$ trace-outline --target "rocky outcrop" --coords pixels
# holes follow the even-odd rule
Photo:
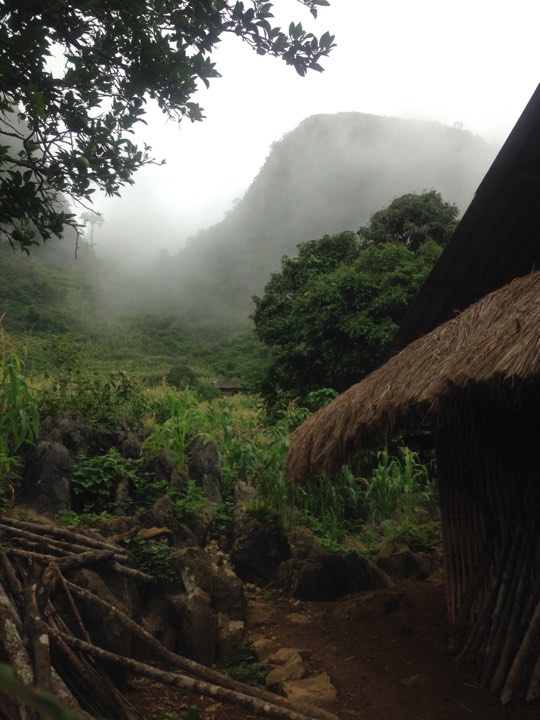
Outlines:
[[[206,550],[196,547],[186,547],[174,551],[170,558],[170,575],[174,580],[150,592],[145,599],[144,626],[169,649],[204,664],[210,665],[226,655],[231,645],[243,637],[245,623],[246,607],[243,584],[233,571],[226,558],[221,554],[212,554]]]
[[[245,581],[258,583],[262,582],[267,583],[275,581],[280,564],[290,557],[290,548],[286,533],[280,523],[276,522],[269,523],[261,521],[254,515],[246,511],[236,517],[233,534],[233,542],[230,555],[232,564],[237,574]]]
[[[174,501],[170,495],[164,495],[156,500],[152,506],[147,510],[141,513],[138,518],[140,525],[145,528],[162,527],[166,527],[172,532],[172,544],[176,547],[185,547],[196,546],[199,544],[196,536],[192,529],[178,519],[175,513]]]
[[[70,453],[75,454],[83,452],[93,455],[104,453],[119,442],[117,432],[96,427],[89,420],[79,413],[70,412],[55,421],[48,417],[42,421],[40,429],[40,439],[64,445]]]
[[[39,441],[30,455],[26,465],[23,484],[23,502],[33,508],[36,512],[46,515],[54,515],[60,512],[71,509],[71,480],[73,465],[73,460],[69,451],[62,443],[50,441]]]
[[[407,545],[403,543],[387,542],[382,545],[379,551],[376,561],[378,567],[391,577],[397,579],[412,578],[410,579],[425,580],[440,566],[440,556],[431,548],[423,550],[414,551]]]
[[[264,586],[271,583],[298,600],[329,601],[345,595],[390,587],[392,577],[427,578],[438,560],[426,552],[414,552],[406,546],[383,546],[375,564],[356,552],[326,548],[307,530],[286,531],[278,518],[264,510],[254,487],[239,482],[235,489],[235,510],[222,547],[215,541],[216,505],[222,502],[220,459],[215,445],[197,440],[189,447],[188,477],[179,471],[169,454],[141,455],[141,436],[131,432],[108,433],[95,428],[74,413],[55,424],[45,423],[45,435],[29,457],[24,488],[24,500],[40,513],[52,515],[72,508],[70,487],[74,452],[91,452],[117,446],[126,457],[140,460],[141,468],[172,491],[156,499],[150,507],[136,515],[98,521],[99,533],[120,544],[135,538],[137,542],[150,543],[151,553],[165,551],[167,570],[156,584],[146,581],[140,589],[132,579],[116,577],[109,567],[101,566],[78,571],[76,582],[134,618],[169,650],[210,666],[226,656],[244,639],[246,616],[244,581]],[[268,686],[296,699],[308,695],[332,698],[332,691],[324,677],[310,678],[305,655],[298,650],[267,648]],[[129,656],[142,650],[123,626],[117,629],[113,619],[90,605],[83,605],[83,618],[100,644]],[[174,491],[184,490],[189,476],[203,491],[208,501],[194,511],[186,504],[181,515]],[[121,507],[129,508],[132,488],[128,477],[115,487],[115,497]],[[261,607],[257,620],[257,603],[251,603],[249,613],[250,626],[271,624],[267,606]]]
[[[216,444],[212,442],[205,442],[200,438],[196,438],[191,444],[188,449],[188,469],[189,477],[193,479],[202,489],[206,497],[212,502],[221,504],[223,502],[222,491],[221,460],[218,448]]]
[[[288,534],[293,557],[279,565],[276,575],[276,583],[279,588],[299,599],[321,601],[333,600],[349,593],[372,590],[389,586],[392,582],[387,575],[367,558],[355,552],[335,551],[322,546],[308,531],[296,531]]]

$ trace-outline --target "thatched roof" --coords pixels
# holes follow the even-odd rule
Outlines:
[[[390,350],[393,354],[454,316],[456,310],[462,311],[488,293],[496,290],[516,278],[527,274],[540,267],[540,244],[538,240],[540,232],[540,174],[537,169],[540,165],[540,89],[539,85],[484,178],[452,237],[411,306],[392,342]]]
[[[404,350],[307,420],[293,434],[287,461],[288,472],[292,481],[301,482],[316,469],[333,470],[340,466],[351,452],[367,444],[374,439],[388,436],[399,428],[410,427],[428,416],[433,417],[441,400],[466,387],[488,384],[494,390],[536,379],[540,374],[540,271],[515,280],[508,285],[484,297],[459,315],[407,346]]]

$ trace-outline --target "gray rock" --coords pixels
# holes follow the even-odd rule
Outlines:
[[[256,582],[270,582],[274,580],[279,565],[290,557],[290,549],[286,534],[281,526],[277,524],[273,525],[264,524],[247,512],[243,512],[235,521],[232,549],[230,555],[232,564],[237,574],[245,581]]]
[[[107,569],[103,568],[97,572],[84,567],[73,574],[72,581],[110,603],[114,607],[119,609],[132,619],[137,620],[140,612],[140,598],[137,587],[136,582]],[[97,644],[120,654],[129,655],[132,651],[132,634],[116,621],[113,613],[108,613],[99,607],[82,599],[78,603],[82,609],[83,620],[92,637]]]
[[[142,450],[142,444],[137,434],[133,433],[122,433],[118,441],[119,448],[121,453],[125,458],[134,459],[140,458]]]
[[[155,481],[167,483],[172,490],[180,491],[185,487],[186,479],[179,471],[171,455],[167,451],[156,455],[143,453],[141,470],[153,476]]]
[[[160,589],[149,593],[145,601],[145,610],[142,622],[144,629],[160,641],[163,646],[172,652],[176,652],[178,645],[178,621],[176,604]],[[146,653],[148,649],[145,647],[140,649]]]
[[[289,534],[293,557],[279,565],[276,577],[276,585],[293,596],[303,600],[324,601],[333,600],[350,593],[387,587],[391,582],[384,572],[368,559],[354,552],[334,551],[324,547],[307,531],[297,531]]]
[[[221,661],[231,657],[237,647],[245,642],[245,623],[240,620],[234,620],[226,613],[217,613],[218,627],[218,635],[217,660]]]
[[[288,681],[283,683],[282,688],[283,694],[290,700],[294,702],[307,703],[316,706],[320,704],[331,704],[337,700],[337,692],[328,674],[325,672],[304,679]]]
[[[251,639],[250,645],[258,660],[262,663],[266,664],[269,657],[275,653],[280,648],[277,640],[262,636]]]
[[[277,686],[287,681],[298,680],[307,677],[308,673],[308,669],[300,653],[296,650],[284,648],[268,658],[268,662],[276,666],[267,674],[266,683],[267,687]]]
[[[104,568],[100,568],[99,572],[85,568],[74,572],[70,579],[80,586],[107,601],[114,607],[119,609],[136,622],[140,619],[140,598],[136,582],[128,579]],[[82,599],[78,599],[77,604],[84,624],[96,645],[115,653],[133,658],[134,650],[133,637],[131,632],[118,622],[114,614]],[[117,687],[124,689],[128,680],[129,672],[113,663],[104,662],[108,675]],[[66,613],[69,617],[72,611],[66,606]]]
[[[188,593],[193,591],[197,588],[208,594],[211,599],[213,608],[219,613],[224,613],[232,620],[245,622],[246,604],[243,585],[241,581],[224,558],[211,555],[204,550],[196,547],[191,547],[178,550],[171,555],[171,568],[175,575],[181,579]]]
[[[78,412],[67,413],[58,420],[45,419],[40,428],[40,438],[47,441],[60,443],[66,447],[73,455],[82,451],[95,455],[104,453],[117,443],[118,436],[116,432],[95,427],[88,419]]]
[[[39,513],[47,515],[56,515],[59,511],[71,510],[71,481],[73,465],[73,460],[67,448],[59,442],[41,441],[34,448],[27,462],[23,485],[23,502]]]
[[[210,597],[198,587],[192,592],[170,598],[174,603],[178,625],[178,646],[176,651],[180,654],[188,657],[202,664],[211,665],[215,662],[216,658],[219,637],[217,616],[212,607]]]
[[[221,460],[218,447],[214,442],[205,442],[200,438],[196,438],[191,444],[188,450],[188,474],[202,489],[206,497],[211,501],[219,504],[223,503],[222,488]]]
[[[114,491],[114,501],[116,505],[126,507],[129,505],[131,498],[132,486],[129,478],[125,477],[119,482]]]
[[[192,530],[178,520],[175,515],[174,502],[172,498],[167,494],[156,500],[152,507],[140,514],[139,519],[142,526],[146,528],[159,527],[166,527],[171,530],[173,539],[173,545],[176,547],[183,547],[198,546],[198,541]]]
[[[219,612],[226,613],[230,618],[244,622],[246,615],[246,602],[243,583],[233,570],[229,563],[225,561],[218,565],[217,573],[215,573],[212,597],[214,606]]]
[[[216,521],[216,511],[209,505],[204,507],[193,517],[185,517],[183,520],[183,524],[192,532],[196,539],[196,544],[203,548],[209,540]]]
[[[175,576],[182,579],[183,585],[188,593],[193,591],[198,588],[207,593],[212,594],[216,569],[212,558],[205,550],[198,547],[187,547],[175,551],[171,556],[170,561],[171,569]]]
[[[256,488],[244,482],[237,482],[234,487],[234,493],[235,513],[238,513],[246,509],[249,505],[255,505],[259,497],[259,495]]]
[[[424,552],[413,552],[407,545],[389,542],[383,545],[380,550],[376,561],[379,568],[380,568],[391,577],[396,579],[407,578],[412,578],[422,580],[426,579],[437,568],[439,560],[437,556]]]
[[[186,592],[164,593],[162,589],[155,588],[146,596],[144,606],[146,610],[142,623],[144,628],[160,641],[167,649],[201,663],[210,665],[215,662],[219,641],[218,618],[213,608],[209,595],[199,588]]]

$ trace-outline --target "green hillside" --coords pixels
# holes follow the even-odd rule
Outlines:
[[[222,222],[199,233],[176,256],[163,262],[156,268],[163,297],[175,295],[193,312],[247,315],[252,310],[250,299],[253,294],[260,294],[271,273],[279,270],[282,255],[295,256],[298,242],[358,228],[367,223],[372,214],[402,194],[434,189],[464,212],[494,155],[494,148],[470,132],[432,122],[407,120],[356,113],[333,114],[308,117],[294,130],[274,144],[264,165],[241,200]]]

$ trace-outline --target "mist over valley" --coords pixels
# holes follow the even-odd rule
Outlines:
[[[446,201],[454,203],[464,212],[495,153],[495,148],[470,132],[432,122],[407,120],[357,113],[338,113],[310,117],[272,146],[266,161],[245,194],[220,223],[201,231],[176,252],[159,259],[144,283],[152,292],[152,304],[182,307],[198,317],[247,317],[251,310],[251,296],[262,292],[271,273],[278,270],[283,255],[295,256],[298,242],[348,230],[355,231],[368,222],[371,215],[404,193],[436,189]]]
[[[159,237],[149,238],[159,256],[142,267],[132,264],[129,251],[116,262],[101,256],[91,243],[92,229],[89,225],[75,258],[73,237],[34,248],[29,257],[15,254],[4,248],[2,262],[6,270],[0,283],[5,328],[36,333],[74,333],[85,339],[107,337],[108,350],[125,357],[138,353],[151,355],[215,361],[215,344],[220,345],[222,358],[212,370],[224,376],[238,376],[235,351],[241,345],[254,365],[265,355],[251,334],[252,295],[261,295],[284,255],[295,257],[300,242],[348,230],[355,232],[375,213],[401,194],[434,190],[464,212],[497,149],[460,127],[351,112],[310,116],[273,145],[264,164],[246,192],[220,223],[201,231],[175,252],[160,251]]]

